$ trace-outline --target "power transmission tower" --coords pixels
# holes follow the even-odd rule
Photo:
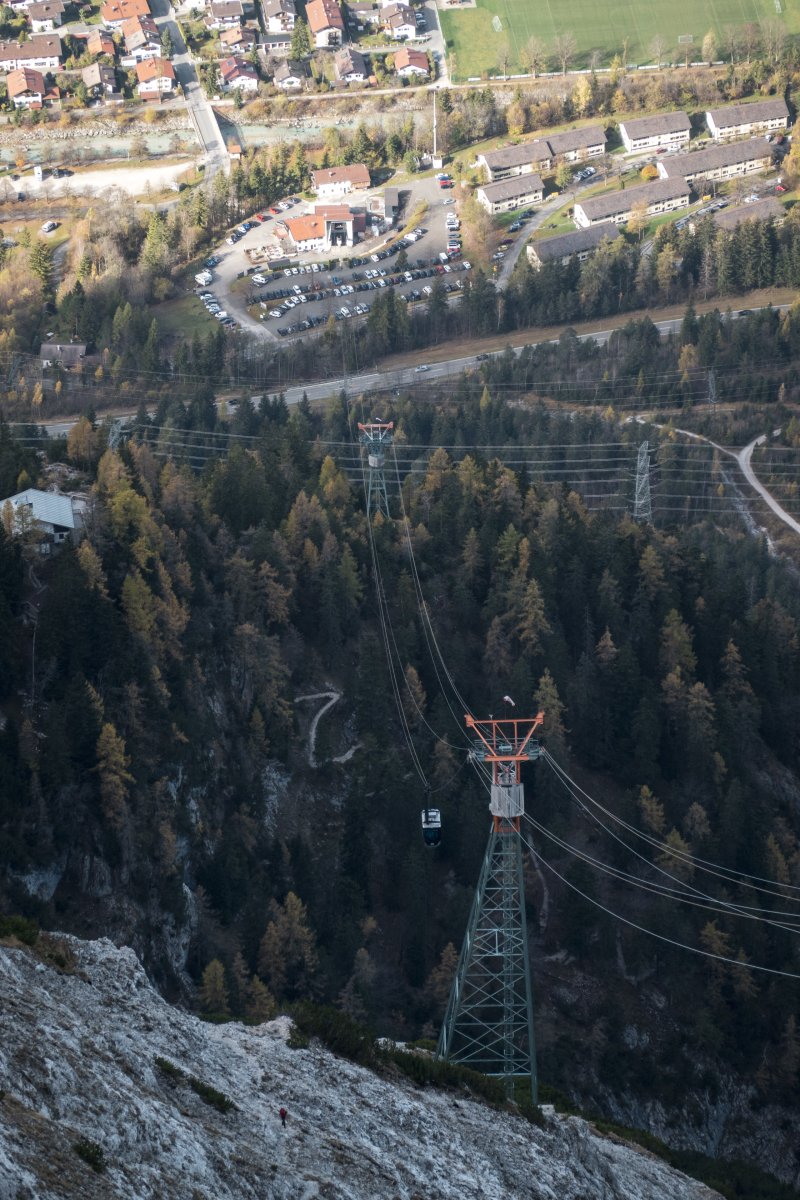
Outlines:
[[[437,1048],[437,1056],[504,1079],[507,1095],[512,1098],[515,1077],[529,1077],[533,1104],[538,1098],[531,981],[528,951],[520,826],[524,808],[524,787],[520,780],[521,763],[537,759],[542,751],[533,733],[541,726],[544,714],[540,712],[533,718],[478,721],[467,715],[466,724],[477,736],[471,754],[476,761],[492,764],[491,800],[492,828]]]
[[[638,453],[634,503],[634,519],[643,522],[652,522],[652,512],[650,482],[650,466],[648,441],[641,443]]]
[[[367,487],[367,515],[372,516],[373,512],[381,512],[389,518],[389,503],[384,471],[385,463],[385,449],[393,443],[393,422],[374,421],[366,424],[359,423],[360,441],[367,449],[368,474]]]
[[[113,451],[117,449],[123,438],[124,434],[124,422],[118,419],[111,422],[108,432],[108,448]]]

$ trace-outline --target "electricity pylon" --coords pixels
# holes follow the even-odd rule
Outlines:
[[[504,1077],[506,1094],[512,1098],[515,1077],[529,1077],[533,1104],[538,1098],[531,981],[528,951],[520,826],[524,808],[524,787],[520,779],[521,763],[537,759],[542,751],[534,734],[543,722],[543,712],[533,718],[478,721],[467,715],[465,724],[477,735],[471,754],[476,761],[492,764],[491,800],[492,828],[437,1048],[437,1057],[467,1066],[485,1074]]]
[[[634,504],[634,520],[652,523],[652,512],[650,482],[649,442],[645,441],[641,445],[638,452]]]
[[[393,422],[374,421],[367,423],[358,423],[361,444],[367,447],[368,476],[367,485],[367,514],[371,517],[374,512],[381,512],[389,518],[389,503],[384,471],[385,463],[385,448],[393,443]]]

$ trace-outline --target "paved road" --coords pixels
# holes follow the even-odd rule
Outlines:
[[[736,459],[741,470],[750,485],[764,500],[770,508],[779,518],[783,522],[796,533],[800,534],[800,524],[791,515],[786,512],[759,481],[752,468],[751,463],[752,454],[756,446],[763,444],[767,439],[765,434],[755,439],[735,455]]]

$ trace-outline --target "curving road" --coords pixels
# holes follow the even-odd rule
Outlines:
[[[767,439],[767,435],[760,435],[735,455],[738,464],[748,483],[762,498],[779,519],[796,533],[800,534],[800,523],[784,510],[764,486],[760,483],[751,466],[751,459],[755,447],[764,443]]]

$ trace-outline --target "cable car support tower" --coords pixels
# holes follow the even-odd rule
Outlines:
[[[370,518],[375,513],[380,512],[389,517],[389,503],[384,470],[385,466],[385,448],[392,445],[394,423],[374,420],[370,423],[358,423],[360,443],[367,448],[368,473],[367,480],[367,513]]]
[[[532,1103],[538,1103],[532,993],[527,940],[520,821],[524,813],[524,787],[520,778],[522,762],[537,760],[542,750],[534,735],[543,723],[542,711],[534,717],[479,720],[467,715],[466,726],[476,737],[470,754],[477,763],[492,764],[491,803],[492,828],[437,1048],[437,1057],[469,1067],[485,1074],[504,1077],[507,1096],[512,1097],[515,1077],[530,1078]]]

